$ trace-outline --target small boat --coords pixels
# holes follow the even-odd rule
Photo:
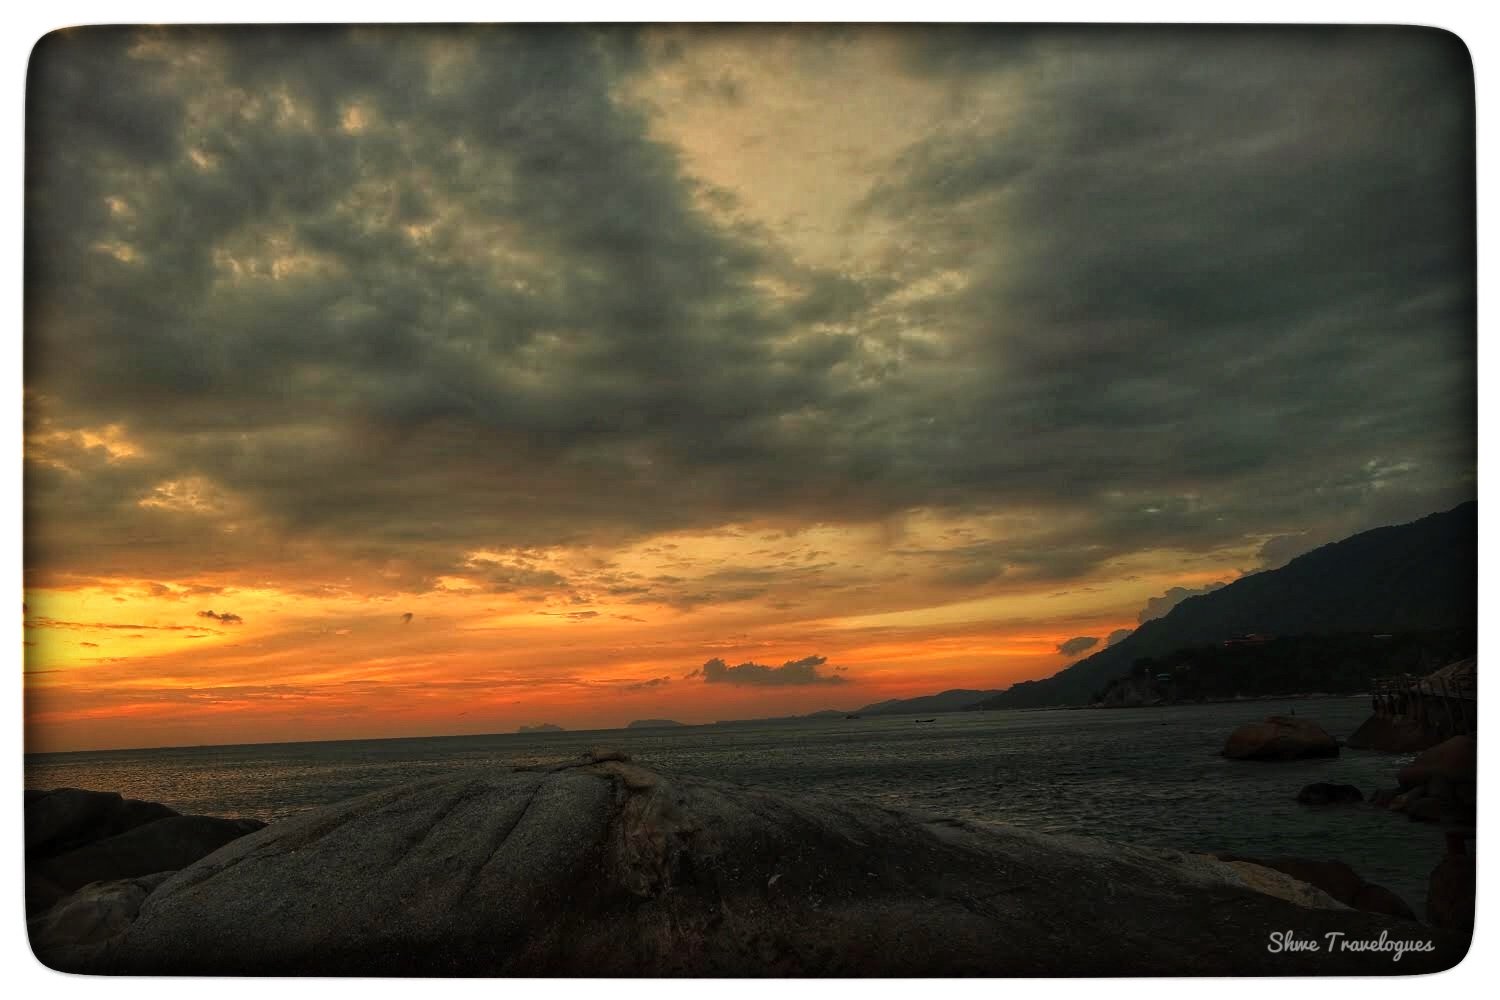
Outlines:
[[[931,723],[937,720],[934,718],[928,718],[926,719],[918,719],[914,720],[916,724]]]

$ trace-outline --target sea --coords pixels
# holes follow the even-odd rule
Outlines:
[[[599,745],[623,750],[645,765],[764,788],[836,794],[923,813],[1000,821],[1040,831],[1091,836],[1151,847],[1344,861],[1366,879],[1395,891],[1420,915],[1429,875],[1445,850],[1441,829],[1371,806],[1303,806],[1294,800],[1300,787],[1320,781],[1354,784],[1366,794],[1395,784],[1395,772],[1413,756],[1344,748],[1339,758],[1276,763],[1233,761],[1218,756],[1226,737],[1239,724],[1289,712],[1315,720],[1342,740],[1371,712],[1367,697],[1241,702],[1108,710],[1003,711],[911,716],[875,716],[648,729],[462,736],[35,754],[25,759],[26,788],[76,787],[119,791],[127,797],[163,802],[184,813],[278,819],[395,784],[463,768],[561,762]]]

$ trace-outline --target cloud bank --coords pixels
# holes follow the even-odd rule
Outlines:
[[[934,587],[977,588],[1078,577],[1134,552],[1247,550],[1279,536],[1336,535],[1441,509],[1474,495],[1475,449],[1472,90],[1462,44],[1438,32],[1398,29],[876,28],[794,34],[788,72],[720,74],[669,106],[634,97],[681,75],[700,43],[756,51],[758,29],[703,29],[674,50],[641,28],[362,26],[357,28],[80,28],[48,35],[28,77],[26,565],[33,580],[146,573],[169,582],[246,565],[324,585],[419,593],[459,584],[523,598],[567,600],[579,581],[518,553],[744,523],[887,524],[915,510],[1015,519],[1026,526],[936,548],[923,572]],[[669,137],[671,125],[705,108],[731,133],[760,107],[816,111],[825,80],[842,72],[878,108],[896,93],[931,97],[911,130],[887,130],[878,115],[849,122],[841,252],[805,252],[795,202],[775,217]],[[764,580],[701,588],[655,584],[652,599],[683,612],[765,593]],[[786,148],[784,173],[812,161],[809,150]],[[852,72],[889,49],[881,76]]]
[[[688,678],[701,677],[704,683],[746,686],[797,686],[847,683],[848,679],[836,673],[827,673],[819,670],[827,661],[823,656],[814,655],[788,662],[776,667],[750,662],[730,666],[722,658],[714,658],[707,661],[698,669],[687,675]]]

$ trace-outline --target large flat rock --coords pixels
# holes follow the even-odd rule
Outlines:
[[[119,793],[71,788],[48,790],[26,790],[24,810],[25,846],[28,858],[52,856],[96,840],[116,835],[141,825],[177,815],[175,810],[158,803],[124,799]]]
[[[93,882],[128,879],[185,868],[227,843],[266,826],[259,820],[173,815],[133,827],[124,832],[98,840],[34,864],[33,873],[64,889],[73,890]]]
[[[656,773],[617,758],[546,771],[491,769],[458,773],[396,787],[293,818],[237,840],[168,879],[145,898],[127,929],[85,956],[63,950],[41,956],[56,968],[145,974],[292,975],[846,976],[1417,973],[1449,967],[1460,959],[1468,941],[1395,918],[1351,911],[1310,886],[1263,867],[1228,865],[1207,856],[1126,848],[1088,839],[1044,836],[999,824],[931,820],[832,797],[786,795],[686,776]],[[1290,930],[1305,941],[1335,930],[1357,939],[1432,939],[1438,950],[1428,954],[1270,952],[1271,933]]]

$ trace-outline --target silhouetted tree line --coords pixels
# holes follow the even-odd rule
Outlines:
[[[1164,699],[1179,701],[1309,693],[1353,694],[1369,691],[1372,678],[1401,674],[1423,675],[1476,652],[1476,639],[1474,629],[1456,628],[1377,635],[1366,633],[1275,637],[1260,643],[1197,645],[1164,656],[1137,658],[1128,676],[1117,679],[1096,694],[1092,701],[1103,701],[1111,689],[1125,682]]]

